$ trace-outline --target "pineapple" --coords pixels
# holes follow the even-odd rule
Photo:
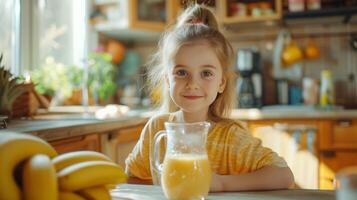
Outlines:
[[[7,69],[6,71],[5,67],[1,64],[3,57],[2,53],[0,56],[0,114],[7,115],[11,116],[12,110],[12,105],[16,98],[28,90],[24,83],[19,83],[19,78],[17,77],[13,77],[13,76]]]

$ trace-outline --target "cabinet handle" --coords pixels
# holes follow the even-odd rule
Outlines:
[[[352,120],[350,119],[340,119],[342,120],[337,120],[337,124],[342,127],[350,127],[352,123]]]
[[[110,134],[107,134],[107,139],[108,141],[112,140],[113,136],[112,133],[108,133]]]
[[[326,151],[321,151],[321,154],[323,157],[330,158],[336,157],[336,152],[334,151],[324,150]]]
[[[107,140],[110,141],[116,139],[120,133],[119,133],[115,131],[112,131],[108,133],[107,136]]]

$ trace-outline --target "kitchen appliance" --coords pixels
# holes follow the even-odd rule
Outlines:
[[[0,115],[0,129],[6,129],[7,127],[7,121],[8,117],[6,116]]]
[[[247,108],[262,107],[262,72],[261,74],[262,69],[261,58],[260,54],[257,50],[253,49],[238,49],[237,54],[237,69],[240,75],[237,85],[238,91],[238,100],[240,108]]]

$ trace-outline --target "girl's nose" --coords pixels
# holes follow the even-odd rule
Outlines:
[[[192,76],[191,75],[188,79],[186,86],[186,89],[197,89],[199,88],[199,84],[197,78],[196,78]]]

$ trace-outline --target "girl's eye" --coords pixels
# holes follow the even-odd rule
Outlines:
[[[203,71],[201,75],[203,76],[201,77],[209,77],[213,76],[213,73],[210,71]]]
[[[186,71],[181,69],[182,70],[177,70],[175,73],[175,75],[180,76],[186,76],[187,74],[187,72]]]

